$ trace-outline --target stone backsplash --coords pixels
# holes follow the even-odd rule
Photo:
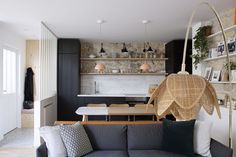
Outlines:
[[[95,81],[96,83],[98,92],[104,94],[146,94],[150,85],[153,84],[160,84],[161,81],[165,79],[165,75],[112,75],[87,75],[81,74],[81,94],[95,94]],[[94,73],[96,72],[94,68],[97,63],[104,63],[106,67],[105,73],[111,73],[111,69],[118,69],[124,73],[137,73],[141,64],[145,62],[145,58],[144,61],[134,61],[130,60],[114,61],[96,61],[98,60],[89,61],[81,60],[81,73]],[[99,53],[101,46],[101,41],[95,41],[81,40],[81,58],[88,58],[91,53],[99,57]],[[103,42],[103,47],[107,53],[108,57],[119,57],[122,55],[121,50],[123,47],[123,43]],[[141,54],[144,58],[144,55],[142,52],[144,47],[144,42],[126,42],[126,47],[130,53],[132,58],[140,57]],[[163,57],[165,52],[165,42],[150,42],[152,49],[155,50],[155,57]],[[151,72],[159,72],[165,70],[165,61],[159,61],[154,60],[150,61],[146,61],[151,65]]]
[[[158,60],[146,61],[145,59],[141,61],[134,61],[130,60],[124,61],[125,60],[119,61],[95,61],[97,60],[91,61],[81,61],[81,72],[84,73],[94,73],[96,72],[94,68],[97,63],[103,63],[106,67],[105,73],[111,73],[111,70],[115,69],[119,69],[121,71],[125,73],[136,73],[139,71],[139,67],[144,63],[147,62],[151,67],[150,72],[157,72],[164,71],[165,69],[165,61],[156,61]],[[88,58],[91,54],[95,55],[100,58],[101,57],[99,53],[99,52],[101,48],[101,42],[99,41],[92,41],[82,40],[81,43],[81,58]],[[103,47],[105,50],[108,58],[118,58],[122,57],[123,53],[122,54],[121,50],[123,47],[123,43],[122,43],[103,42]],[[143,58],[146,56],[143,52],[144,47],[144,43],[142,42],[126,42],[126,47],[129,52],[128,56],[126,57],[135,58]],[[157,58],[164,57],[165,49],[165,43],[161,42],[150,42],[150,44],[154,52],[150,54],[149,52],[149,58]]]

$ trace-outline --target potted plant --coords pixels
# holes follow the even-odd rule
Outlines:
[[[222,73],[223,73],[222,76],[221,80],[224,81],[229,81],[229,72],[228,69],[229,71],[229,67],[232,74],[234,73],[232,71],[236,70],[236,63],[232,62],[228,62],[230,63],[225,63],[224,65],[224,69]]]
[[[194,59],[193,63],[196,70],[197,67],[197,64],[201,62],[204,59],[208,57],[208,49],[209,51],[207,37],[208,36],[211,34],[211,30],[212,26],[202,26],[204,27],[199,27],[196,33],[196,34],[193,39],[194,39],[194,47],[197,52],[197,53],[192,55],[190,56]]]

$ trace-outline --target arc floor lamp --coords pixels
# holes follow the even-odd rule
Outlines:
[[[184,47],[182,64],[181,71],[176,74],[170,74],[160,85],[152,94],[148,103],[149,105],[153,100],[156,111],[157,117],[162,117],[167,114],[172,113],[176,118],[180,120],[184,120],[195,119],[197,116],[202,106],[208,114],[212,115],[215,107],[219,118],[221,118],[220,108],[217,99],[216,92],[213,86],[207,80],[200,76],[196,75],[190,75],[185,69],[186,52],[189,33],[195,13],[200,6],[205,5],[211,10],[212,10],[217,19],[219,23],[220,27],[223,37],[224,43],[224,47],[227,57],[226,56],[227,63],[230,63],[228,47],[226,41],[226,37],[220,17],[214,7],[207,2],[201,2],[195,7],[189,20],[188,26],[185,38],[185,42]],[[230,105],[229,110],[229,147],[232,148],[232,103],[231,94],[233,87],[231,81],[230,64],[228,64],[228,68],[229,74],[229,85],[225,91],[225,95],[229,98],[228,100]]]

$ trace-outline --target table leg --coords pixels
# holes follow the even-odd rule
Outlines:
[[[87,115],[83,115],[82,120],[83,121],[88,121],[88,116]]]

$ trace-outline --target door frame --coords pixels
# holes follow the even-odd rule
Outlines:
[[[23,67],[22,69],[23,64],[22,66],[23,61],[21,57],[22,57],[21,53],[18,49],[13,46],[6,44],[4,44],[0,43],[0,53],[1,51],[0,58],[1,62],[3,59],[3,50],[4,48],[12,51],[16,53],[16,92],[15,94],[16,98],[15,102],[16,102],[15,106],[16,112],[15,118],[16,122],[14,127],[17,128],[21,128],[21,113],[23,100],[22,95],[22,90],[20,89],[23,89],[22,84],[22,79],[21,75]],[[3,96],[4,96],[3,92],[3,62],[1,63],[0,61],[0,78],[1,76],[0,83],[0,95]]]

